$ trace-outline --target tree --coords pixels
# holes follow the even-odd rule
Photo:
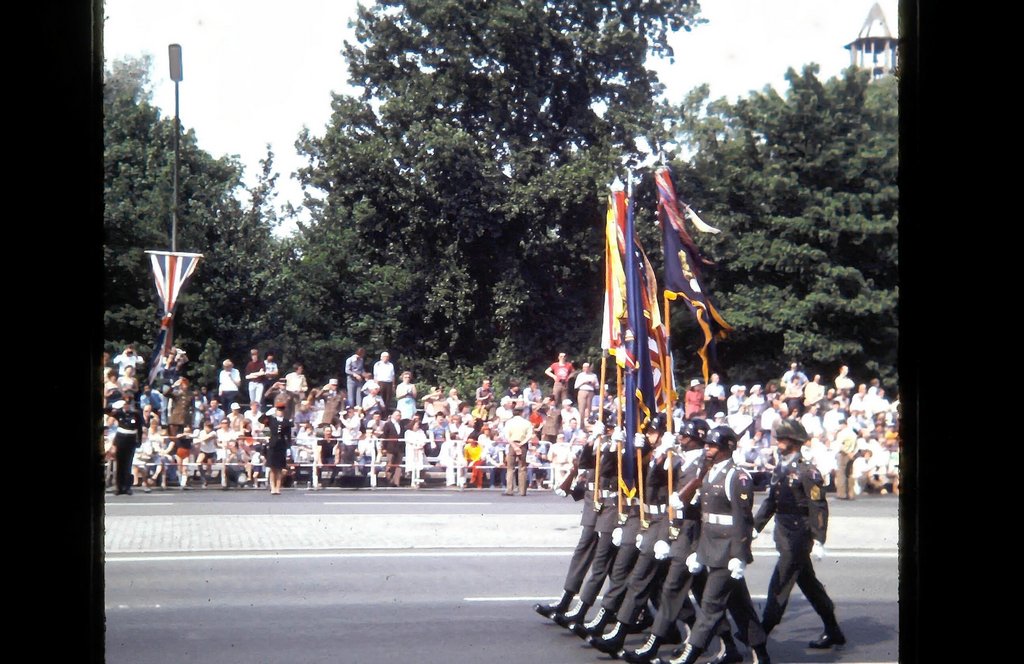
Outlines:
[[[892,78],[871,82],[866,73],[850,69],[838,77],[820,82],[817,65],[808,65],[799,74],[791,68],[787,74],[790,87],[784,98],[769,87],[731,105],[724,98],[707,104],[707,88],[695,90],[681,106],[679,131],[692,150],[693,158],[676,164],[682,195],[723,233],[697,239],[718,265],[708,278],[723,315],[737,330],[718,348],[722,365],[733,378],[741,381],[779,375],[791,360],[804,362],[811,370],[829,378],[843,364],[865,370],[888,386],[896,385],[898,269],[897,238],[898,210],[897,168],[898,128],[896,81]]]
[[[663,108],[654,103],[662,87],[644,62],[648,53],[669,54],[668,33],[698,23],[696,3],[679,1],[582,3],[550,0],[439,1],[384,2],[360,10],[356,26],[357,44],[345,44],[352,83],[363,88],[362,98],[334,96],[332,119],[323,137],[303,136],[299,142],[311,165],[300,173],[304,185],[325,195],[307,198],[313,221],[300,232],[303,260],[322,268],[325,279],[321,313],[366,348],[388,348],[404,367],[442,379],[472,365],[500,378],[546,367],[554,347],[595,348],[599,335],[603,273],[602,224],[607,186],[622,155],[638,156],[636,137],[657,135]]]

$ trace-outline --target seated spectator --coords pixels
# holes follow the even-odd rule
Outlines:
[[[502,425],[503,424],[513,417],[513,405],[515,400],[511,397],[506,395],[501,398],[498,408],[495,411],[495,415]]]
[[[183,490],[187,488],[187,482],[189,474],[188,469],[188,465],[194,457],[193,450],[193,445],[192,428],[186,425],[182,432],[172,437],[174,444],[174,455],[176,459],[177,467],[177,474],[179,486]]]
[[[104,388],[104,408],[108,410],[113,402],[121,399],[121,390],[117,378],[117,372],[113,369],[107,369],[105,373]]]
[[[385,411],[385,404],[383,399],[380,394],[381,390],[379,384],[375,381],[369,379],[363,387],[368,393],[362,400],[361,405],[364,416],[364,422],[369,426],[369,419],[376,413],[383,415]]]
[[[424,449],[427,443],[427,436],[421,427],[419,416],[413,416],[404,434],[406,467],[407,471],[411,474],[411,486],[415,489],[420,488],[424,482],[422,475],[422,471],[425,466],[425,460]]]
[[[293,421],[293,425],[300,426],[306,424],[314,425],[314,415],[311,403],[306,400],[300,400],[294,414]]]
[[[246,418],[242,412],[240,404],[233,402],[230,407],[230,411],[227,416],[227,420],[231,429],[237,433],[242,432],[242,425]]]
[[[527,485],[535,489],[539,489],[544,482],[550,480],[551,476],[550,471],[550,458],[548,454],[551,444],[534,436],[534,437],[529,443],[526,456],[527,466]]]
[[[217,434],[212,423],[206,420],[202,425],[202,430],[197,437],[196,441],[199,446],[199,452],[197,456],[196,461],[199,467],[199,474],[202,481],[202,487],[207,489],[209,476],[209,472],[212,468],[213,463],[217,456]]]
[[[489,437],[488,427],[484,427],[481,431],[479,438],[481,444],[487,447],[487,464],[491,479],[490,484],[491,488],[504,488],[508,479],[505,464],[505,460],[507,449],[507,442],[503,440],[491,440]]]
[[[250,456],[239,447],[236,437],[227,440],[224,450],[224,478],[223,487],[225,490],[231,487],[239,487],[246,481],[248,481],[246,469],[250,462]]]
[[[558,434],[555,443],[551,445],[549,455],[552,477],[552,487],[555,488],[559,487],[570,473],[572,468],[574,459],[573,450],[571,443],[565,439],[564,434]]]
[[[563,420],[565,423],[560,435],[566,441],[574,441],[577,437],[577,433],[581,431],[578,420],[571,418],[568,420]],[[556,434],[556,443],[558,438]]]
[[[206,420],[210,422],[215,429],[219,426],[220,422],[226,418],[226,414],[220,407],[219,400],[216,398],[211,398],[207,409],[205,413]]]
[[[432,419],[427,435],[428,440],[424,450],[425,457],[428,462],[434,460],[434,464],[438,463],[437,459],[441,456],[443,446],[448,437],[449,428],[448,421],[442,412],[437,412]]]
[[[317,462],[318,484],[322,486],[333,484],[337,478],[340,470],[336,465],[340,460],[342,450],[338,440],[334,437],[332,427],[323,425],[319,437],[315,437],[317,448]],[[330,478],[325,481],[326,472],[330,472]]]
[[[478,438],[475,433],[467,439],[463,449],[464,455],[467,465],[471,472],[470,480],[470,484],[479,489],[483,489],[484,477],[484,472],[483,465],[488,462],[483,455],[483,450],[479,444]]]
[[[436,417],[439,413],[444,416],[448,416],[447,405],[440,387],[435,386],[420,400],[423,404],[424,418],[424,422],[434,422]]]
[[[311,422],[306,422],[301,424],[295,438],[295,443],[293,447],[293,459],[299,463],[312,463],[314,456],[314,448],[316,448],[318,443],[318,437],[314,428]]]
[[[462,400],[459,396],[457,388],[450,388],[446,402],[446,407],[449,415],[457,414],[461,413]]]
[[[135,376],[135,370],[133,366],[126,366],[123,374],[117,379],[118,388],[122,393],[129,391],[135,393],[139,393],[139,383]]]

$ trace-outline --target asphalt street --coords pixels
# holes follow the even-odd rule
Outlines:
[[[579,529],[580,504],[544,491],[506,498],[499,490],[457,492],[441,489],[286,490],[280,497],[262,491],[209,489],[183,492],[174,490],[105,498],[106,662],[341,662],[414,661],[421,664],[500,661],[510,663],[611,661],[572,635],[532,611],[533,603],[557,598]],[[837,606],[837,614],[850,643],[841,650],[820,652],[804,647],[820,632],[820,621],[797,589],[782,624],[773,632],[768,646],[775,662],[896,662],[898,645],[898,498],[874,495],[854,502],[830,500],[832,516],[826,557],[815,568]],[[754,544],[755,561],[748,569],[748,583],[759,610],[776,557],[769,528]],[[640,646],[641,634],[629,638],[627,645]]]

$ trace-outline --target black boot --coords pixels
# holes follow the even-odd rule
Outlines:
[[[654,614],[645,607],[639,613],[635,622],[629,625],[628,629],[630,634],[641,633],[645,631],[653,625],[654,621]]]
[[[534,610],[539,614],[549,619],[553,617],[556,612],[563,612],[569,607],[573,594],[568,591],[564,591],[562,597],[557,604],[551,604],[543,605],[538,603],[533,606]]]
[[[617,658],[619,652],[622,648],[628,631],[628,626],[621,622],[616,622],[612,630],[603,636],[597,637],[591,637],[587,641],[596,649]]]
[[[581,622],[570,624],[569,629],[581,639],[586,640],[588,636],[601,634],[606,626],[615,617],[602,607],[599,610],[594,619],[585,623]],[[594,628],[595,632],[590,631]]]
[[[669,660],[667,664],[694,664],[698,659],[705,649],[694,646],[687,642],[681,649],[673,652],[674,658]]]
[[[845,644],[846,640],[834,616],[832,616],[825,620],[825,630],[822,636],[816,640],[808,643],[808,648],[821,649],[826,649],[835,646],[840,646]]]
[[[762,645],[752,647],[752,664],[772,664],[766,648],[766,644],[760,644]]]
[[[720,636],[721,642],[721,648],[718,654],[714,659],[710,660],[708,664],[733,664],[743,662],[744,658],[731,635],[727,631]]]
[[[580,601],[568,612],[558,612],[552,616],[552,620],[564,628],[569,628],[570,624],[577,622],[585,622],[585,616],[591,605]]]
[[[656,658],[659,649],[663,641],[658,636],[651,634],[646,643],[639,649],[632,651],[627,651],[622,654],[624,660],[633,664],[648,664]]]

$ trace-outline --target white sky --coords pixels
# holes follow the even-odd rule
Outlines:
[[[354,41],[348,22],[355,14],[356,0],[105,0],[104,48],[107,62],[129,55],[152,54],[154,63],[151,81],[154,102],[168,118],[174,115],[174,83],[169,79],[168,44],[182,45],[183,80],[179,85],[181,123],[196,133],[200,147],[214,156],[238,155],[245,168],[245,183],[254,184],[267,143],[271,143],[279,176],[277,205],[290,202],[298,209],[302,199],[301,187],[290,175],[303,164],[293,145],[303,126],[320,136],[330,117],[331,92],[350,93],[342,50],[344,40]],[[842,47],[856,37],[875,0],[701,0],[702,14],[709,22],[688,33],[681,31],[672,36],[676,63],[652,65],[666,85],[669,100],[678,101],[697,84],[710,83],[712,98],[743,96],[768,84],[784,91],[786,69],[814,61],[820,65],[822,78],[833,76],[849,65],[849,52]],[[892,33],[898,34],[898,0],[878,0]],[[294,226],[285,223],[281,232],[289,232]]]

